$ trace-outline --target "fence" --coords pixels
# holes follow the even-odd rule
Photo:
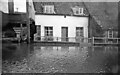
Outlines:
[[[101,37],[93,37],[92,41],[94,41],[91,43],[96,44],[118,44],[120,39],[120,38],[113,38]]]
[[[84,42],[92,42],[92,39],[91,38],[87,38],[73,37],[52,37],[42,36],[38,36],[36,37],[35,37],[34,41],[39,41],[37,42],[42,41],[55,42],[77,42],[75,43]]]
[[[86,38],[84,37],[55,37],[41,36],[36,36],[34,40],[34,41],[41,42],[39,41],[53,42],[71,42],[82,43],[86,43],[99,44],[118,44],[118,43],[120,39],[120,38],[113,38],[99,37]]]

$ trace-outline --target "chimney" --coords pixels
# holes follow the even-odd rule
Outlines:
[[[9,0],[8,5],[9,12],[10,14],[14,13],[14,0]]]

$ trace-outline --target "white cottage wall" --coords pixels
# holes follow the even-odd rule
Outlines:
[[[84,37],[88,37],[88,22],[89,18],[87,17],[83,17],[69,16],[64,17],[63,15],[35,15],[35,24],[37,25],[41,25],[41,36],[44,36],[44,26],[53,26],[53,36],[56,37],[61,37],[61,27],[68,27],[68,37],[75,37],[76,35],[76,27],[84,27]]]

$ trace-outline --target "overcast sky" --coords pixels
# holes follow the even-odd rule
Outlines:
[[[120,1],[120,0],[32,0],[36,2],[45,1],[50,1],[48,2],[52,1],[61,2],[67,2],[65,1],[70,2],[82,2],[80,1],[89,2],[116,2]]]
[[[80,1],[89,2],[116,2],[120,1],[120,0],[34,0],[32,1],[39,2],[44,1],[45,2],[46,1],[51,2],[49,1],[53,1],[56,2],[54,1],[59,2],[82,2]],[[16,11],[22,12],[26,12],[26,7],[25,9],[26,5],[26,0],[14,0],[14,10]],[[0,0],[0,10],[2,10],[6,12],[8,10],[7,5],[7,3],[4,3],[8,1],[6,0]],[[12,0],[7,0],[10,1]],[[19,10],[17,10],[17,9],[18,9]]]
[[[50,3],[50,1],[63,2],[76,2],[74,1],[78,2],[82,1],[87,2],[116,2],[120,1],[120,0],[32,0],[36,2],[45,1],[49,1]],[[26,12],[26,7],[25,9],[26,6],[26,2],[25,4],[26,0],[14,0],[14,10],[17,11],[22,12]]]

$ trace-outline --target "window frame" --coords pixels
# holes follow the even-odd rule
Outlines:
[[[47,13],[50,14],[51,12],[51,14],[55,13],[54,9],[54,5],[44,5],[43,8],[43,13]]]
[[[76,7],[78,6],[72,8],[74,16],[75,15],[84,15],[84,8],[82,7]]]
[[[113,38],[113,30],[108,30],[108,38]]]
[[[53,37],[53,26],[45,26],[44,29],[44,36],[51,37]]]
[[[76,37],[81,37],[79,36],[84,37],[84,27],[76,27]],[[81,33],[82,33],[82,34],[81,35]]]

